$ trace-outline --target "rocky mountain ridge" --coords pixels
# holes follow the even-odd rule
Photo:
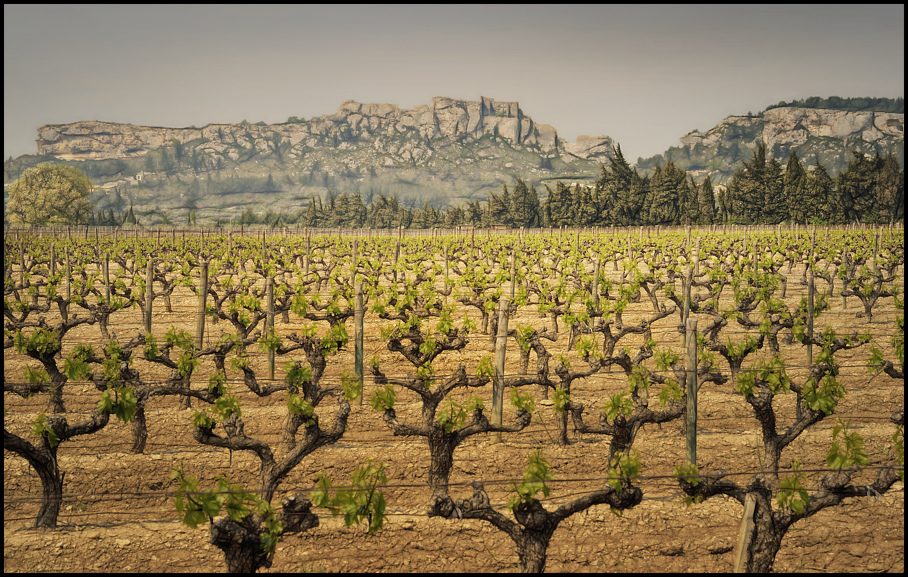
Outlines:
[[[521,110],[517,102],[499,102],[483,96],[480,101],[468,101],[436,96],[430,105],[423,105],[405,111],[393,104],[363,104],[349,100],[344,102],[336,113],[298,122],[269,125],[251,124],[211,124],[201,128],[163,128],[93,121],[41,126],[37,142],[39,154],[53,156],[61,160],[94,160],[134,158],[176,141],[184,145],[193,143],[200,152],[215,155],[225,154],[234,161],[241,155],[234,145],[268,152],[288,142],[291,148],[290,158],[297,158],[305,147],[314,148],[339,139],[341,143],[372,138],[406,136],[413,138],[412,145],[399,148],[392,154],[402,162],[424,163],[432,154],[432,141],[449,138],[462,142],[490,135],[500,136],[507,143],[535,150],[546,155],[571,154],[583,159],[608,159],[614,142],[607,136],[581,136],[576,143],[566,143],[551,125],[536,123]]]

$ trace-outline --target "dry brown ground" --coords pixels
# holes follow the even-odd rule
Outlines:
[[[24,459],[4,451],[4,570],[18,572],[51,571],[223,571],[223,554],[208,542],[207,527],[191,530],[176,520],[169,469],[183,459],[187,474],[199,476],[207,487],[219,473],[255,488],[258,462],[253,455],[200,446],[191,438],[191,411],[180,411],[174,398],[154,398],[147,409],[150,436],[145,455],[129,454],[129,427],[115,420],[98,434],[69,440],[60,449],[60,466],[67,472],[63,510],[56,530],[33,529],[41,484]],[[307,457],[283,483],[279,492],[309,492],[318,473],[324,472],[340,485],[358,465],[370,457],[385,463],[391,486],[386,489],[389,518],[381,533],[370,536],[323,511],[319,528],[281,539],[271,571],[516,571],[518,558],[508,537],[483,522],[426,518],[428,448],[423,438],[395,438],[368,404],[374,386],[366,377],[365,405],[353,408],[344,439]],[[646,427],[634,443],[643,461],[643,503],[618,518],[602,505],[573,516],[559,526],[548,550],[547,571],[730,571],[743,507],[722,497],[688,508],[682,504],[675,481],[650,477],[669,474],[685,457],[679,423]],[[792,527],[775,562],[776,571],[904,571],[904,490],[901,482],[879,499],[850,499]],[[451,493],[456,498],[470,496],[469,481],[482,478],[493,503],[504,507],[510,480],[520,476],[532,448],[540,446],[556,477],[547,508],[600,485],[607,465],[608,438],[575,434],[571,445],[559,448],[551,440],[555,428],[552,406],[541,404],[530,427],[493,445],[485,435],[471,437],[456,451]],[[759,429],[749,406],[731,388],[705,385],[699,399],[698,459],[701,470],[753,471],[758,468]],[[882,375],[871,379],[865,367],[869,347],[840,353],[841,379],[849,393],[837,409],[863,437],[872,464],[886,462],[894,427],[886,418],[904,405],[904,384]],[[892,359],[890,340],[896,315],[891,299],[882,300],[872,325],[854,316],[860,304],[852,298],[843,312],[841,297],[834,298],[832,310],[819,318],[817,327],[832,326],[841,332],[868,329]],[[236,384],[248,435],[277,441],[286,410],[282,393],[262,400]],[[800,437],[783,455],[783,465],[800,458],[802,469],[824,466],[835,419],[827,419]],[[572,398],[587,405],[590,422],[606,397],[627,385],[617,368],[574,385]],[[172,324],[193,333],[195,304],[188,291],[175,295],[171,315],[156,300],[153,331],[160,339]],[[24,399],[5,393],[6,427],[27,439],[30,421],[44,409],[45,398]],[[380,352],[387,374],[406,373],[407,367],[387,351],[377,332],[385,323],[366,319],[366,358]],[[463,363],[473,371],[478,358],[487,352],[488,337],[476,335],[466,350],[440,356],[439,373]],[[72,422],[99,400],[94,388],[74,383],[64,393]],[[126,339],[141,328],[138,309],[116,315],[115,332]],[[670,346],[678,342],[677,314],[656,324],[653,338]],[[397,414],[403,423],[419,414],[415,394],[399,390]],[[4,351],[4,379],[20,380],[25,359],[10,349]],[[793,377],[804,374],[805,353],[796,346],[782,346]],[[352,369],[352,339],[347,350],[330,359],[327,378],[337,378],[343,368]],[[69,334],[64,353],[78,342],[99,343],[98,327],[83,327]],[[793,419],[792,394],[777,399],[781,425]],[[637,322],[650,306],[645,300],[625,312],[625,323]],[[511,326],[548,323],[527,310],[511,321]],[[788,303],[803,295],[796,271],[790,275]],[[141,375],[153,377],[157,369],[136,360]],[[227,327],[223,323],[206,328],[211,340]],[[517,372],[517,355],[509,352],[507,373]],[[820,474],[808,474],[808,488],[818,487]],[[549,350],[560,353],[566,345],[564,335]],[[291,332],[297,325],[279,322],[278,332]],[[213,366],[204,363],[199,373],[205,382]],[[334,405],[328,401],[319,412],[333,415]],[[634,349],[642,343],[630,338],[626,344]],[[487,406],[491,406],[490,391],[482,392]],[[871,480],[873,472],[864,472],[858,479]],[[260,354],[254,362],[264,368]]]

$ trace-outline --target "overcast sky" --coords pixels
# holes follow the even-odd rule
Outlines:
[[[516,101],[535,122],[554,125],[560,136],[573,143],[578,135],[609,135],[620,143],[629,162],[662,152],[692,129],[707,130],[729,115],[757,112],[774,103],[813,96],[904,97],[904,5],[715,6],[654,5],[354,6],[92,6],[4,5],[4,158],[35,153],[38,125],[93,120],[172,127],[246,121],[285,122],[290,115],[306,119],[335,112],[344,100],[396,104],[409,109],[440,96],[477,101],[482,95],[501,101]]]

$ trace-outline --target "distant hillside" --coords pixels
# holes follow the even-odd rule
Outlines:
[[[681,146],[671,147],[664,153],[645,159],[638,159],[636,166],[643,174],[650,174],[657,166],[664,166],[669,159],[683,169],[697,176],[709,174],[714,185],[725,184],[742,161],[749,160],[752,152],[761,141],[767,144],[767,153],[784,163],[793,149],[810,168],[820,161],[830,174],[839,174],[853,157],[852,151],[857,150],[872,155],[878,153],[883,156],[891,152],[898,159],[900,166],[904,166],[904,102],[902,98],[892,99],[856,98],[850,99],[813,97],[802,101],[813,106],[774,105],[757,115],[730,116],[706,132],[693,131],[681,138]],[[840,109],[818,108],[820,104],[834,104]],[[878,108],[903,112],[879,111]]]
[[[305,206],[314,195],[324,196],[329,191],[359,194],[368,202],[374,195],[397,196],[405,206],[418,206],[425,202],[440,207],[460,205],[470,200],[484,200],[488,194],[521,177],[530,183],[562,178],[591,181],[599,175],[601,162],[609,160],[614,142],[607,136],[580,136],[575,143],[565,142],[551,125],[537,123],[514,102],[501,102],[484,97],[474,102],[436,96],[430,104],[403,111],[397,105],[344,102],[336,113],[305,120],[292,117],[284,124],[249,123],[208,125],[202,128],[162,128],[92,121],[39,127],[38,155],[22,157],[4,164],[4,183],[14,180],[27,167],[48,160],[79,166],[102,188],[92,198],[98,208],[113,208],[119,212],[134,204],[142,222],[185,222],[192,209],[205,221],[235,219],[250,206],[256,210],[293,211]]]

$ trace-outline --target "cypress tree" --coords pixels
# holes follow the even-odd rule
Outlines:
[[[898,161],[891,152],[883,160],[877,183],[877,192],[879,211],[879,222],[890,223],[904,218],[904,170],[900,170]]]
[[[510,196],[506,184],[503,184],[503,189],[500,196],[494,193],[490,193],[487,200],[488,206],[487,212],[488,218],[487,226],[498,225],[511,226],[511,215]]]
[[[551,200],[550,205],[550,216],[551,226],[559,227],[562,226],[571,226],[573,219],[573,211],[574,209],[570,190],[564,186],[563,182],[558,181],[554,192],[546,185]]]
[[[687,225],[693,225],[698,223],[699,217],[699,206],[698,197],[699,187],[696,183],[692,175],[683,182],[680,192],[680,224]]]
[[[779,224],[789,218],[784,196],[784,190],[782,166],[773,156],[767,161],[764,173],[763,192],[763,215],[757,222],[764,224]]]
[[[574,189],[578,191],[579,204],[579,208],[576,212],[577,216],[577,226],[592,226],[597,219],[597,215],[592,196],[592,187],[584,186],[577,182]]]
[[[522,179],[518,179],[513,193],[511,196],[511,205],[512,225],[516,227],[531,227],[538,226],[539,216],[539,205],[538,196],[534,188],[530,190]]]
[[[684,189],[687,185],[687,177],[685,171],[677,167],[673,161],[669,160],[664,170],[660,171],[653,175],[651,187],[651,205],[649,215],[649,220],[651,224],[659,226],[675,226],[679,224],[681,215],[680,200],[685,193]]]
[[[541,215],[541,226],[547,228],[552,227],[552,210],[551,206],[552,198],[552,191],[546,184],[547,196],[542,206]]]
[[[808,207],[807,222],[820,222],[832,224],[840,224],[845,222],[843,213],[839,210],[836,197],[835,184],[817,157],[816,167],[809,175],[807,182],[807,203]]]
[[[604,208],[607,212],[605,224],[611,226],[627,226],[637,224],[640,218],[640,213],[644,206],[645,197],[643,182],[636,170],[632,170],[621,152],[620,145],[616,145],[615,154],[610,160],[610,165],[607,170],[604,166],[603,173],[599,181]]]
[[[796,153],[793,149],[789,156],[783,178],[783,193],[789,216],[794,223],[803,224],[808,222],[808,212],[811,208],[808,203],[807,192],[807,175]]]
[[[711,225],[716,223],[715,204],[715,200],[713,191],[713,187],[710,176],[707,174],[697,189],[698,217],[697,224],[704,225]]]
[[[848,163],[846,170],[837,178],[838,199],[845,216],[845,223],[858,222],[867,222],[876,223],[879,218],[879,209],[876,191],[876,179],[882,167],[883,161],[878,155],[871,159],[866,157],[861,151],[853,150],[854,160]]]

